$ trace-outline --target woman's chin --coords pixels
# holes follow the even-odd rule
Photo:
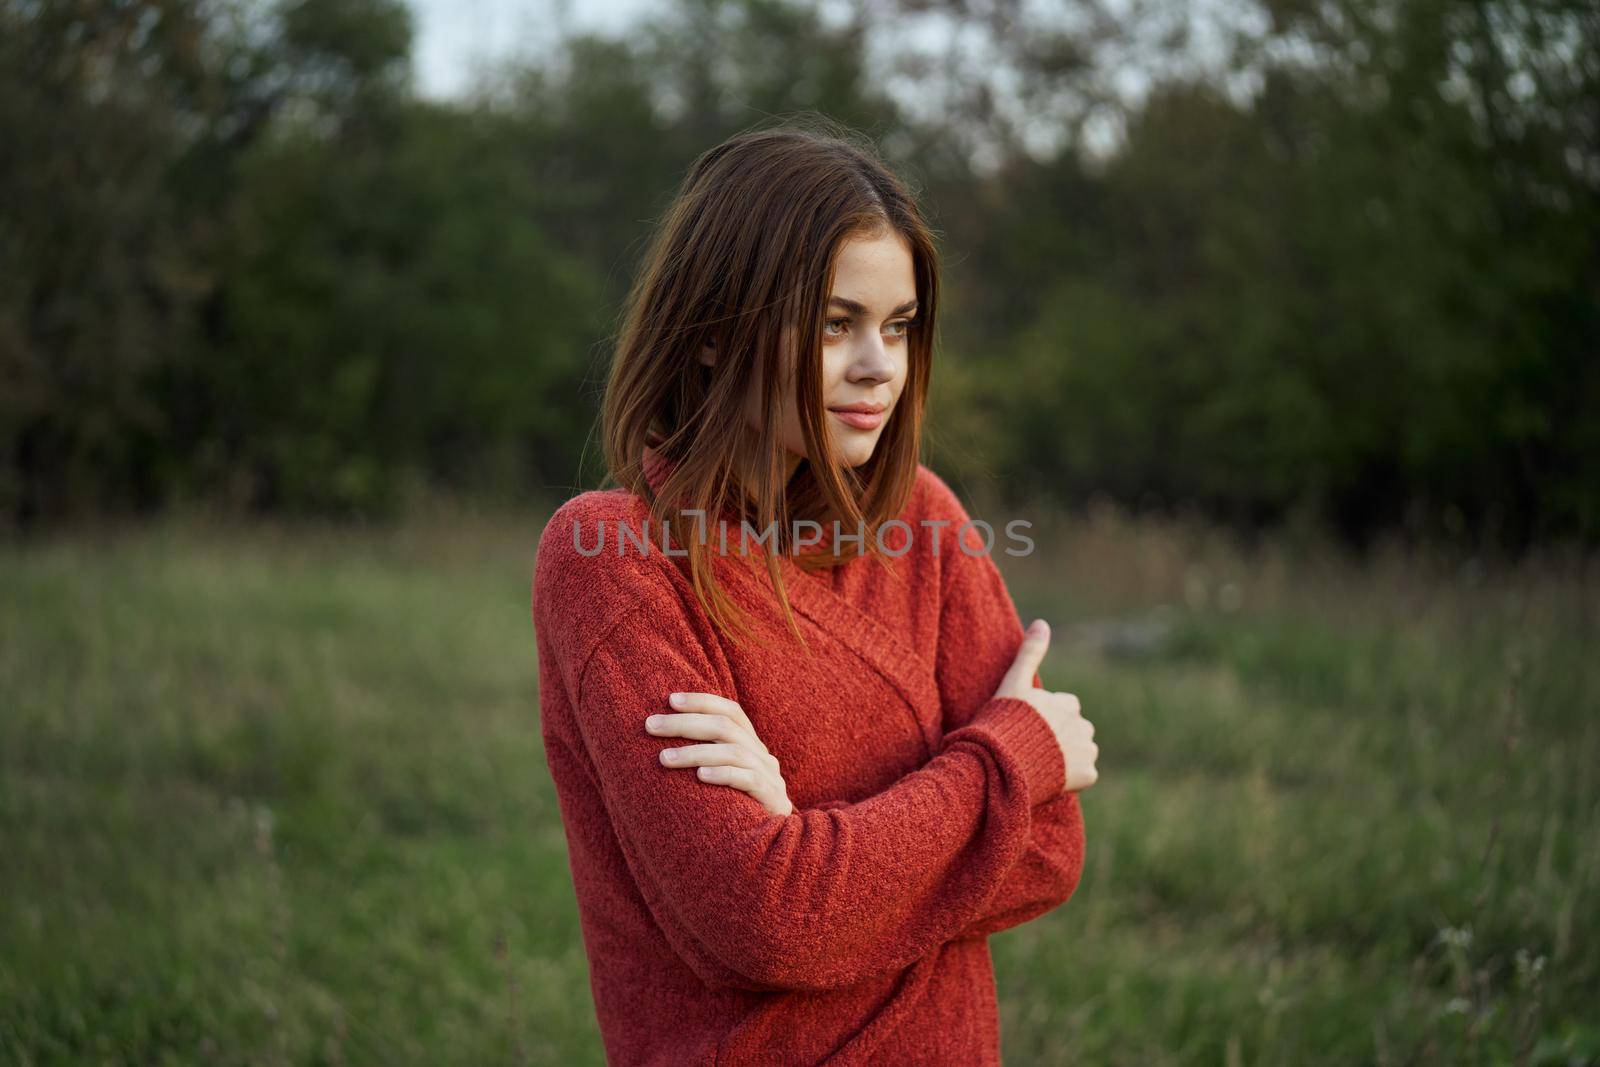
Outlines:
[[[851,467],[859,467],[868,462],[874,454],[878,439],[874,436],[870,441],[843,442],[838,445],[838,453],[845,464]]]

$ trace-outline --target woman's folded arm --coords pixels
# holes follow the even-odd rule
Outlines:
[[[666,696],[677,690],[733,695],[672,596],[647,597],[598,642],[579,673],[573,711],[624,854],[655,916],[676,950],[709,986],[762,989],[823,989],[847,985],[873,975],[902,969],[983,919],[985,906],[1004,893],[1008,875],[1033,845],[1033,814],[1065,784],[1061,753],[1049,725],[1024,701],[1006,698],[985,701],[925,765],[865,801],[773,816],[745,792],[702,782],[692,773],[661,765],[658,752],[672,741],[646,733],[645,717],[670,711]]]
[[[979,552],[983,542],[970,530],[963,550],[959,541],[948,545],[943,561],[940,619],[935,672],[940,692],[944,730],[957,731],[985,706],[1013,661],[1024,638],[1021,620],[991,552]],[[962,930],[959,937],[982,937],[1025,922],[1065,902],[1077,888],[1083,867],[1085,842],[1083,819],[1077,792],[1063,793],[1033,810],[1029,843],[1005,875],[993,896]],[[945,483],[931,476],[932,507],[955,534],[969,519],[967,512]],[[1043,685],[1036,673],[1032,684]]]
[[[1006,873],[996,893],[958,934],[956,939],[988,936],[1021,924],[1048,912],[1068,900],[1076,889],[1082,873],[1084,856],[1084,833],[1077,793],[1064,793],[1035,809],[1028,847]]]

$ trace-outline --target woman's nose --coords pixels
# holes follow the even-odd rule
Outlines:
[[[895,357],[888,349],[881,337],[871,337],[861,340],[855,347],[848,377],[852,381],[868,380],[885,381],[892,379],[896,371],[897,366]]]

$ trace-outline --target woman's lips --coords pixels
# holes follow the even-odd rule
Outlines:
[[[870,412],[829,409],[832,414],[851,427],[861,430],[871,430],[877,428],[884,419],[884,412]]]

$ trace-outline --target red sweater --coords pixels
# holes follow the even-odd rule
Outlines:
[[[777,647],[736,646],[713,627],[692,592],[682,558],[665,556],[653,522],[649,554],[618,536],[617,522],[644,531],[645,502],[622,488],[581,493],[558,508],[539,539],[533,584],[542,734],[565,828],[599,1026],[610,1062],[618,1064],[998,1064],[998,1007],[987,935],[1034,918],[1069,899],[1081,876],[1085,835],[1077,794],[1064,792],[1063,759],[1050,727],[1025,700],[992,696],[1023,638],[1021,622],[992,557],[963,552],[953,537],[968,515],[945,482],[921,465],[903,518],[913,530],[910,549],[885,569],[869,557],[814,575],[779,555],[790,601],[815,658],[809,659],[785,627],[766,577],[737,556],[738,526],[730,527],[728,559],[714,556],[717,578]],[[694,742],[646,733],[646,715],[666,712],[670,691],[711,691],[739,702],[781,768],[794,812],[775,817],[750,795],[659,763],[661,748]],[[666,463],[651,452],[646,473],[657,486]],[[904,544],[903,531],[885,536],[891,550]]]

